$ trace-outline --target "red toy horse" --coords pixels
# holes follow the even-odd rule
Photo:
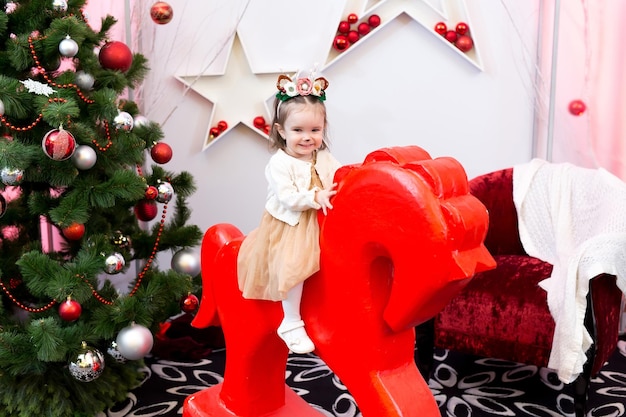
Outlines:
[[[364,417],[436,417],[440,415],[437,405],[414,362],[415,326],[434,316],[468,281],[475,272],[495,267],[495,262],[483,245],[488,223],[488,214],[484,206],[468,192],[467,177],[461,165],[452,158],[432,159],[422,148],[412,147],[381,149],[368,155],[362,164],[342,167],[334,177],[339,189],[328,216],[320,215],[321,270],[305,282],[301,313],[318,355],[342,381],[353,396]],[[183,417],[227,416],[254,417],[304,417],[321,415],[284,384],[288,349],[275,332],[283,316],[279,302],[243,299],[237,283],[236,266],[237,253],[244,236],[235,226],[220,223],[208,229],[203,240],[201,254],[203,291],[200,309],[192,324],[198,328],[221,324],[225,336],[227,353],[224,382],[187,397]]]

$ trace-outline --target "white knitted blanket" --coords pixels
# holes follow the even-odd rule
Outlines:
[[[584,327],[584,318],[590,279],[601,273],[607,273],[617,276],[617,285],[622,292],[626,292],[626,184],[604,169],[587,169],[567,163],[557,164],[534,158],[530,163],[513,166],[513,186],[514,202],[518,213],[520,237],[524,248],[528,254],[552,264],[554,268],[551,277],[541,282],[540,286],[547,291],[547,302],[556,327],[548,366],[557,371],[560,380],[565,383],[572,382],[580,373],[586,360],[585,352],[591,347],[592,339]]]

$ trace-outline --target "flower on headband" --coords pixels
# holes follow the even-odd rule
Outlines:
[[[319,77],[314,80],[308,77],[303,77],[299,78],[294,81],[289,77],[285,75],[280,75],[277,82],[278,91],[276,97],[282,101],[298,96],[314,95],[321,101],[325,101],[325,90],[329,84],[325,78]]]

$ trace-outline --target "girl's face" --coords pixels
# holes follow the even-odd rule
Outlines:
[[[293,108],[290,108],[283,125],[277,124],[276,128],[281,136],[286,142],[285,152],[295,158],[308,161],[312,160],[313,154],[322,144],[324,138],[325,114],[323,105],[303,103],[304,104],[295,104]]]

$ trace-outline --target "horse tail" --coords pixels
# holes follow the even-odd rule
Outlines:
[[[201,260],[202,292],[201,301],[199,309],[191,324],[195,328],[205,328],[211,326],[219,326],[220,324],[213,288],[213,280],[218,278],[214,276],[216,272],[214,266],[217,255],[224,246],[233,240],[243,236],[242,232],[232,224],[224,223],[211,226],[205,233],[201,245]]]

